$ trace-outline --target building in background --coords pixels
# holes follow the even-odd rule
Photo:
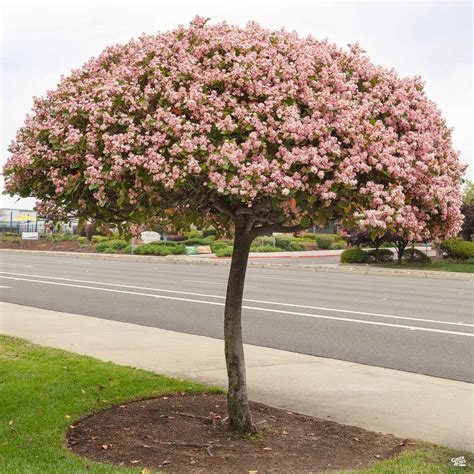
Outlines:
[[[46,226],[47,221],[38,215],[37,211],[21,209],[1,208],[0,211],[0,233],[7,232],[12,232],[20,234],[23,232],[37,232],[41,234],[52,231]],[[59,228],[55,227],[51,230],[54,232],[68,232],[73,233],[78,224],[77,219],[72,219],[71,222],[60,224]]]

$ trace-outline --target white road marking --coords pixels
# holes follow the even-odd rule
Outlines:
[[[467,333],[430,328],[387,323],[347,318],[314,314],[265,308],[243,305],[242,308],[257,311],[293,315],[322,319],[356,323],[380,326],[419,331],[439,333],[462,336],[474,337],[474,333]],[[19,281],[26,281],[36,283],[70,287],[125,294],[150,297],[158,299],[165,299],[179,301],[183,301],[201,304],[224,306],[225,303],[170,296],[158,295],[105,288],[73,284],[22,278],[0,275],[0,278]]]
[[[23,267],[33,268],[33,265],[18,264],[14,263],[8,263],[0,262],[0,267],[5,266]]]
[[[298,308],[318,310],[351,314],[371,316],[382,318],[387,318],[421,322],[426,322],[436,324],[460,326],[470,327],[474,327],[474,324],[445,321],[422,318],[418,318],[378,313],[323,307],[271,301],[244,298],[244,301],[256,303]],[[225,299],[225,296],[166,289],[119,284],[95,281],[46,276],[42,275],[35,275],[0,271],[0,274],[22,276],[74,282],[117,287],[154,291],[192,296],[206,297],[220,299]]]
[[[182,281],[189,282],[203,283],[205,284],[220,285],[227,286],[227,283],[214,282],[198,280],[197,280],[186,279]],[[245,286],[247,287],[256,288],[256,286],[248,285]]]
[[[10,289],[13,287],[5,286],[0,286],[0,289]]]

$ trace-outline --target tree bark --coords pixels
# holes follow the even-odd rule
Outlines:
[[[397,261],[398,265],[401,265],[402,264],[402,260],[405,249],[408,243],[406,240],[400,240],[394,243],[397,249]]]
[[[228,377],[228,394],[229,430],[241,433],[254,433],[256,429],[253,423],[248,401],[245,363],[243,345],[241,316],[244,285],[250,247],[253,237],[243,224],[236,223],[233,254],[230,268],[225,305],[224,332],[225,346],[225,354]]]

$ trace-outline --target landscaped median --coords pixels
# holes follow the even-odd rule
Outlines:
[[[22,339],[0,336],[0,415],[0,472],[83,473],[141,472],[148,473],[157,471],[188,472],[198,471],[227,472],[263,471],[272,466],[293,466],[297,472],[363,468],[352,472],[377,473],[453,473],[462,471],[454,466],[450,459],[465,456],[469,469],[473,460],[470,454],[371,432],[280,410],[259,404],[253,404],[261,434],[251,438],[241,438],[228,434],[225,429],[225,400],[221,390],[182,380],[171,379],[142,370],[117,365],[59,350],[35,345]],[[99,463],[73,453],[86,454]]]
[[[222,238],[217,238],[215,234],[209,234],[204,231],[190,231],[181,236],[175,235],[171,239],[158,241],[132,246],[131,239],[117,234],[111,234],[107,236],[94,235],[89,242],[86,237],[82,237],[70,233],[54,234],[40,234],[40,241],[33,241],[23,242],[19,234],[9,233],[0,234],[0,248],[11,249],[22,249],[46,251],[65,251],[81,253],[125,254],[150,255],[162,256],[195,253],[196,247],[201,248],[203,253],[214,253],[217,257],[231,256],[233,252],[233,240]],[[277,234],[271,237],[258,237],[253,243],[251,251],[260,253],[277,252],[290,252],[310,250],[340,250],[346,247],[345,241],[339,236],[335,234],[317,234],[307,233],[299,237],[291,235]]]

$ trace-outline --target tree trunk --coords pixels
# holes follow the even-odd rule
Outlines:
[[[397,254],[397,261],[398,265],[401,265],[404,252],[408,242],[404,241],[400,242],[396,242]]]
[[[224,333],[225,345],[225,354],[228,377],[228,394],[229,430],[241,433],[253,433],[257,430],[253,424],[248,402],[246,374],[242,335],[241,311],[245,278],[248,259],[252,238],[249,232],[242,226],[236,225],[233,254],[230,268],[225,305]]]

